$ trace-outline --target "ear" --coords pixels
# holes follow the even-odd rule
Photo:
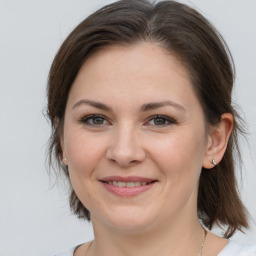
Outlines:
[[[64,139],[63,128],[60,132],[59,138],[61,150],[62,152],[62,161],[66,166],[67,164],[67,160],[64,148]],[[55,123],[58,127],[59,121],[59,119],[56,119],[56,123]]]
[[[213,162],[214,159],[217,165],[222,159],[227,147],[228,141],[232,131],[234,119],[232,114],[230,113],[225,113],[223,114],[222,114],[220,123],[216,126],[212,127],[209,133],[208,137],[207,146],[202,166],[207,169],[212,169],[215,165]]]
[[[66,165],[68,165],[68,162],[66,154],[64,150],[64,143],[62,135],[60,138],[60,142],[62,151],[62,162]]]

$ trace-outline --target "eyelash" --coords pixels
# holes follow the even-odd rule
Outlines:
[[[100,123],[102,124],[89,123],[89,122],[100,118],[103,122],[105,121],[109,122],[105,116],[97,114],[91,114],[93,115],[89,115],[84,117],[79,121],[82,123],[89,126],[96,127],[103,126],[104,124]],[[170,125],[178,123],[173,119],[168,117],[169,116],[161,115],[153,115],[155,116],[151,116],[146,123],[148,123],[153,120],[160,119],[164,121],[165,123],[163,124],[158,124],[158,125],[154,122],[155,123],[150,126],[155,126],[164,127]],[[168,123],[167,125],[166,123],[167,121]]]
[[[104,122],[106,119],[106,117],[102,115],[95,114],[91,114],[93,115],[89,115],[84,117],[79,121],[82,123],[89,126],[94,126],[99,127],[97,126],[101,126],[104,124],[93,124],[95,123],[91,124],[88,122],[91,120],[95,120],[97,118],[101,118]]]
[[[164,127],[169,125],[176,124],[176,121],[173,119],[167,116],[163,115],[153,115],[155,116],[151,116],[147,122],[147,123],[152,120],[160,119],[164,120],[165,124],[161,124],[159,125],[153,124],[156,126]],[[168,124],[165,123],[168,122]]]

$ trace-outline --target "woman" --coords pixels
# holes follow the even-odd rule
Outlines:
[[[154,4],[144,1],[133,1],[122,0],[104,7],[90,16],[75,28],[62,45],[54,60],[49,74],[48,93],[48,114],[52,124],[52,135],[50,143],[50,155],[56,158],[59,166],[64,172],[71,185],[70,204],[72,211],[80,217],[92,221],[95,239],[60,255],[92,256],[101,255],[222,255],[256,255],[256,248],[237,244],[228,240],[236,231],[248,227],[247,212],[238,195],[234,171],[234,151],[237,147],[237,135],[242,129],[237,122],[239,118],[231,104],[231,95],[233,83],[233,63],[225,42],[208,21],[196,11],[185,5],[172,1],[164,1]],[[215,224],[223,226],[225,233],[223,238],[209,232]]]

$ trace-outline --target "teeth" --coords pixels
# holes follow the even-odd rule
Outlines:
[[[122,187],[134,187],[143,186],[149,184],[146,182],[125,182],[111,181],[107,181],[107,183],[115,186]]]
[[[125,187],[126,185],[126,183],[124,182],[117,182],[117,186],[121,187]]]

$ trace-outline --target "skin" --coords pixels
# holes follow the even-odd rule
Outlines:
[[[209,169],[213,168],[212,159],[220,161],[224,153],[232,127],[233,117],[229,114],[224,114],[218,126],[207,129],[202,108],[194,92],[188,73],[175,56],[166,52],[154,43],[144,43],[139,45],[127,47],[114,46],[103,49],[91,56],[82,66],[72,86],[67,102],[62,143],[64,161],[69,167],[69,172],[72,185],[78,197],[91,213],[95,240],[86,255],[148,255],[198,255],[202,240],[203,230],[198,221],[197,212],[197,199],[198,183],[202,166]],[[108,192],[99,180],[104,177],[113,175],[122,176],[140,176],[158,180],[152,188],[134,197],[121,197]],[[226,245],[227,241],[210,233],[207,237],[205,248],[206,255],[216,255]],[[172,103],[153,109],[141,110],[142,106],[149,103],[172,101]],[[88,243],[77,249],[75,255],[85,255]],[[101,109],[88,101],[95,101],[108,106],[111,110]],[[92,114],[101,116],[97,118],[85,119]],[[161,115],[160,119],[156,120],[155,115]]]

